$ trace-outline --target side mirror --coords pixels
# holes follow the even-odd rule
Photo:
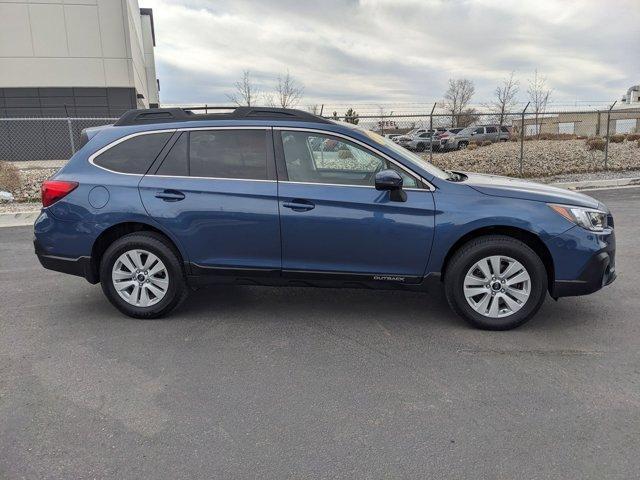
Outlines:
[[[375,186],[376,190],[385,191],[385,190],[390,192],[390,201],[405,202],[407,199],[407,194],[402,189],[403,183],[403,179],[397,171],[390,169],[386,169],[375,174]]]
[[[375,186],[376,190],[387,190],[391,191],[396,190],[400,190],[403,184],[403,180],[399,173],[394,170],[390,169],[386,169],[376,173],[375,178]]]

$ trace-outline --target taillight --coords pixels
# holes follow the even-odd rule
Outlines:
[[[78,186],[78,182],[54,180],[45,180],[41,187],[41,196],[43,207],[47,207],[66,196]]]

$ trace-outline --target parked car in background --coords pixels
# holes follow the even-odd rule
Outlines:
[[[464,129],[462,128],[450,128],[440,132],[438,132],[436,136],[436,140],[433,145],[433,149],[436,151],[442,151],[442,144],[446,143],[446,141],[451,135],[452,137]]]
[[[394,133],[389,134],[388,132],[388,134],[384,134],[384,137],[389,139],[393,141],[396,138],[402,136],[402,134]]]
[[[604,204],[584,194],[518,179],[442,170],[384,137],[350,124],[336,122],[301,111],[275,108],[239,107],[228,113],[197,115],[179,108],[128,111],[114,124],[84,132],[83,144],[68,163],[42,185],[42,210],[34,225],[34,248],[43,267],[84,277],[91,283],[100,283],[108,300],[125,315],[146,320],[167,314],[186,299],[190,289],[210,284],[231,284],[424,290],[441,281],[451,308],[476,327],[497,330],[514,328],[530,319],[540,308],[548,293],[554,298],[593,293],[616,279],[614,219]]]
[[[405,136],[399,139],[397,143],[401,146],[410,150],[418,152],[422,152],[429,149],[432,143],[435,133],[432,131],[425,131],[417,135],[409,137]]]
[[[480,143],[486,141],[494,142],[503,141],[508,141],[511,136],[511,132],[508,126],[490,125],[484,126],[472,126],[463,129],[453,135],[444,136],[440,139],[439,148],[444,151],[466,148],[469,143],[474,142]]]

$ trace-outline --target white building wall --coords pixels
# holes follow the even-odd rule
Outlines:
[[[158,85],[156,73],[154,52],[153,29],[151,17],[147,15],[141,15],[143,38],[143,45],[144,61],[147,83],[147,91],[149,94],[149,104],[159,104],[159,98]]]
[[[157,100],[158,96],[155,79],[155,67],[149,70],[148,62],[153,59],[153,51],[145,59],[144,32],[137,0],[40,0],[36,2],[0,0],[0,88],[41,87],[133,87],[145,98],[137,100],[140,107],[148,106],[150,97]],[[147,74],[154,74],[153,81],[147,78]],[[151,21],[147,15],[145,21]]]

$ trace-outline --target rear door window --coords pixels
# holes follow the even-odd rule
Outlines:
[[[261,129],[245,130],[227,129],[229,130],[203,130],[190,132],[189,149],[189,168],[191,176],[201,177],[262,180],[267,179],[267,146],[265,130]]]
[[[486,127],[486,133],[497,133],[497,128],[495,127]]]
[[[172,132],[165,132],[161,133],[156,133],[137,135],[114,145],[107,150],[97,156],[92,162],[96,165],[119,173],[140,174],[145,174],[164,146],[172,135]]]

